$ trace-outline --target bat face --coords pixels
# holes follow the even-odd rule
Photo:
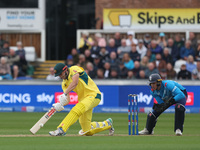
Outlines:
[[[54,115],[56,111],[55,108],[52,107],[48,112],[44,114],[40,120],[30,129],[30,131],[32,134],[36,134],[37,131],[41,128],[41,124],[43,124],[43,125]]]
[[[50,109],[47,113],[46,115],[45,113],[45,118],[48,119],[57,111],[53,108],[54,109]]]

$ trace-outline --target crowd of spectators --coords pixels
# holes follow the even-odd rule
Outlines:
[[[25,51],[23,48],[22,42],[20,41],[16,42],[17,50],[14,50],[9,48],[10,46],[8,41],[6,41],[2,38],[2,34],[0,32],[0,80],[5,79],[10,80],[14,79],[15,80],[21,78],[19,77],[24,77],[26,76],[27,66],[27,62],[25,56]]]
[[[144,79],[148,78],[150,74],[155,73],[159,73],[163,79],[191,79],[195,80],[200,79],[200,40],[198,40],[193,32],[190,32],[189,39],[185,39],[178,34],[177,34],[172,38],[167,39],[165,33],[161,32],[158,36],[158,39],[153,39],[149,34],[145,34],[142,39],[136,39],[133,31],[128,31],[126,37],[121,38],[121,33],[117,32],[114,35],[114,36],[107,40],[103,37],[101,33],[96,33],[94,37],[90,36],[88,32],[84,31],[81,37],[78,49],[73,48],[71,52],[67,57],[65,63],[69,67],[73,65],[78,65],[84,68],[87,73],[91,78],[96,79]],[[179,60],[183,63],[175,71],[176,64]]]

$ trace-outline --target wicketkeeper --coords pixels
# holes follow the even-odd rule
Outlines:
[[[93,108],[97,106],[99,103],[101,99],[101,93],[98,88],[96,84],[94,82],[87,74],[84,70],[84,69],[78,66],[73,66],[69,68],[64,64],[62,63],[58,63],[54,68],[55,76],[59,76],[63,80],[62,84],[62,88],[64,93],[59,97],[60,102],[58,103],[54,103],[53,106],[56,110],[57,111],[61,111],[65,108],[63,107],[68,104],[70,100],[69,93],[72,91],[76,92],[78,96],[78,102],[71,110],[68,114],[60,124],[55,131],[51,131],[48,133],[52,136],[58,136],[65,135],[70,126],[75,123],[78,119],[82,129],[79,131],[79,135],[85,135],[90,136],[94,134],[105,130],[109,130],[109,135],[113,135],[114,133],[114,129],[112,125],[113,123],[112,119],[110,118],[102,122],[91,122]]]
[[[168,108],[174,104],[175,104],[175,122],[174,131],[176,135],[181,136],[183,131],[183,127],[185,116],[185,107],[187,96],[187,92],[185,88],[181,85],[174,81],[168,80],[164,80],[163,82],[159,74],[153,74],[149,76],[149,85],[151,86],[151,90],[150,92],[154,98],[155,98],[158,103],[153,105],[153,111],[151,112],[147,115],[146,128],[138,133],[141,135],[147,135],[152,134],[155,132],[153,130],[156,124],[157,120],[158,117]]]

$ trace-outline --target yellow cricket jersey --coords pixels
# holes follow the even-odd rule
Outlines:
[[[101,93],[98,88],[96,84],[94,82],[87,74],[84,70],[84,69],[78,66],[73,66],[69,68],[69,74],[67,78],[63,80],[62,85],[63,92],[65,92],[65,91],[69,85],[73,80],[72,79],[73,75],[79,73],[79,80],[78,84],[74,90],[73,91],[77,93],[79,101],[86,97],[87,96],[93,96],[99,99],[101,99]]]

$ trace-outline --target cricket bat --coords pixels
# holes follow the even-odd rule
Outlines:
[[[30,131],[32,134],[36,134],[36,132],[38,132],[40,128],[44,126],[44,125],[56,112],[55,108],[53,106],[49,111],[44,114],[41,118],[30,130]]]

